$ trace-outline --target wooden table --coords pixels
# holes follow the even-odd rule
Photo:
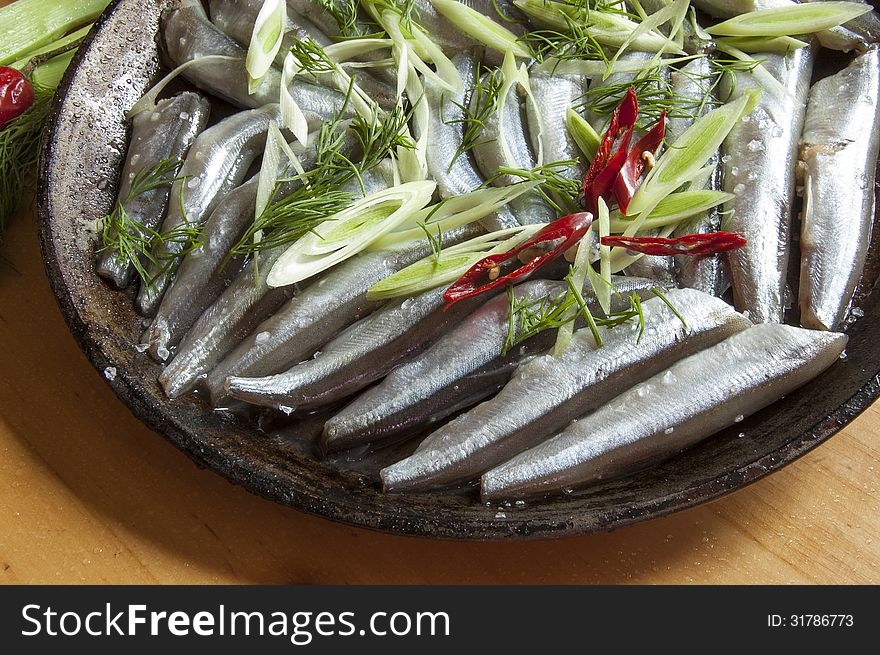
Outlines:
[[[880,582],[880,494],[876,480],[880,467],[880,403],[824,445],[776,474],[723,499],[666,518],[609,533],[550,541],[515,543],[456,543],[380,534],[305,515],[250,495],[209,471],[197,469],[190,460],[134,418],[87,361],[69,333],[49,288],[38,248],[35,220],[28,209],[11,224],[0,270],[0,468],[0,582],[13,583],[853,583]]]

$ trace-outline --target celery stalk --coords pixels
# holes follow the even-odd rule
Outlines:
[[[0,9],[0,65],[6,65],[21,58],[28,57],[37,49],[56,40],[72,29],[94,21],[108,5],[110,0],[79,0],[75,2],[52,0],[19,0]]]

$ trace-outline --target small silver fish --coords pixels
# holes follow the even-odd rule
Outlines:
[[[529,81],[534,101],[526,103],[526,114],[533,151],[543,150],[544,163],[549,163],[572,160],[576,163],[558,171],[564,176],[579,180],[583,179],[586,169],[581,152],[570,135],[566,126],[566,112],[586,93],[590,80],[584,75],[556,75],[536,74],[531,76]]]
[[[424,292],[416,296],[390,301],[378,310],[349,327],[324,346],[314,358],[295,365],[286,372],[261,378],[228,377],[225,384],[227,393],[234,398],[258,405],[280,408],[307,409],[327,404],[351,395],[383,376],[398,364],[421,351],[473,309],[475,301],[461,301],[446,310],[443,296],[446,286]]]
[[[200,233],[200,245],[184,257],[172,282],[162,299],[152,323],[142,337],[141,344],[150,344],[150,354],[159,359],[158,352],[165,352],[175,346],[203,312],[211,305],[230,284],[242,267],[244,255],[230,253],[230,249],[241,239],[247,228],[253,224],[259,179],[255,177],[229,193],[212,212]],[[312,169],[315,163],[317,134],[313,132],[308,141],[311,146],[304,146],[298,142],[289,144],[305,171]],[[301,180],[295,179],[279,186],[275,194],[275,201],[282,200],[301,187]],[[343,146],[348,153],[354,149],[356,137],[346,134],[347,147]]]
[[[274,104],[258,109],[243,111],[228,117],[201,133],[190,148],[179,174],[179,178],[172,186],[169,207],[160,231],[165,234],[185,226],[199,227],[224,197],[241,184],[251,164],[263,152],[268,126],[280,121],[279,105]],[[182,238],[157,242],[153,249],[153,258],[148,267],[150,281],[142,285],[137,297],[136,306],[139,312],[146,316],[153,315],[180,261],[179,253],[187,246]]]
[[[163,13],[162,20],[163,55],[174,67],[212,55],[220,55],[231,59],[219,61],[207,60],[190,66],[181,74],[196,86],[239,107],[256,108],[279,101],[280,94],[281,72],[275,67],[271,67],[254,93],[249,92],[248,74],[245,65],[246,51],[236,41],[219,30],[206,16],[201,0],[181,0],[175,8]],[[288,89],[305,116],[310,132],[319,129],[322,123],[346,108],[345,117],[353,115],[353,109],[345,106],[345,95],[335,90],[309,83],[301,77],[296,77]]]
[[[598,348],[589,329],[577,330],[562,357],[540,356],[519,367],[511,380],[497,395],[435,431],[425,439],[411,456],[380,471],[384,489],[391,491],[425,490],[473,479],[486,470],[533,446],[567,425],[574,419],[600,406],[623,391],[665,369],[675,361],[717,343],[732,334],[751,326],[750,322],[721,300],[694,290],[670,290],[666,297],[687,322],[687,329],[660,297],[642,303],[645,329],[639,340],[639,325],[600,330],[604,345]]]
[[[722,146],[723,190],[735,195],[724,207],[732,213],[726,229],[747,239],[746,246],[727,253],[735,306],[756,322],[782,322],[786,303],[786,279],[788,270],[792,213],[795,199],[795,172],[799,137],[802,129],[813,63],[812,48],[802,48],[788,55],[768,54],[757,55],[767,71],[785,86],[786,94],[765,90],[756,109],[732,129]],[[722,97],[732,93],[734,100],[747,90],[761,85],[752,72],[738,72],[734,83],[726,75],[722,81]]]
[[[875,173],[880,145],[880,53],[875,49],[854,59],[848,67],[837,74],[819,81],[811,89],[801,144],[800,156],[804,171],[804,208],[801,231],[801,266],[799,296],[802,325],[813,329],[834,330],[842,323],[863,269],[873,226],[875,203]]]
[[[463,146],[468,92],[476,81],[478,61],[473,53],[467,52],[453,56],[452,61],[464,81],[464,89],[457,94],[441,88],[430,79],[425,80],[425,97],[430,106],[430,122],[426,153],[428,173],[436,180],[441,198],[447,198],[462,195],[482,186],[486,182],[477,170],[469,152],[458,152]],[[493,231],[518,226],[518,221],[505,206],[479,222],[489,231]]]
[[[138,173],[149,170],[164,160],[183,160],[190,146],[206,125],[209,117],[210,106],[206,99],[196,93],[184,92],[179,95],[160,101],[155,110],[140,112],[132,118],[132,134],[121,176],[118,197],[119,202],[124,201],[130,192],[132,182]],[[157,230],[166,213],[171,186],[165,185],[147,191],[123,203],[126,212],[133,220],[150,229]],[[126,260],[121,260],[116,250],[98,252],[97,273],[119,290],[128,286],[134,274],[134,266]]]
[[[245,47],[249,46],[257,17],[264,3],[262,0],[208,0],[208,4],[211,22],[223,32]],[[322,48],[332,44],[333,40],[307,19],[293,12],[288,11],[286,24],[282,28],[282,44],[275,62],[280,66],[294,41],[303,41],[310,39]]]
[[[181,341],[174,357],[159,376],[159,381],[169,398],[175,399],[193,390],[233,347],[253,331],[258,324],[272,314],[300,289],[303,285],[296,285],[274,288],[267,287],[266,279],[273,264],[285,250],[284,246],[260,252],[257,257],[258,265],[255,272],[253,259],[249,260],[230,285],[209,308],[205,310]],[[171,355],[162,351],[158,356]]]
[[[679,98],[684,99],[696,116],[703,115],[712,109],[717,100],[713,91],[715,79],[711,58],[702,57],[689,62],[679,70],[670,73],[670,83],[673,94]],[[725,293],[730,285],[722,257],[716,254],[703,257],[680,256],[675,258],[676,266],[676,278],[680,286],[693,288],[719,297]],[[676,237],[694,233],[708,233],[718,231],[721,225],[721,215],[716,208],[685,221],[674,233]],[[667,129],[667,138],[672,145],[694,122],[693,118],[669,118]],[[721,186],[721,169],[717,168],[706,182],[705,189],[719,190]],[[720,166],[720,156],[715,154],[706,165]]]
[[[486,472],[481,479],[481,498],[490,501],[557,492],[563,489],[624,475],[650,463],[665,459],[760,410],[814,378],[835,362],[847,343],[847,335],[810,331],[785,325],[758,325],[730,337],[719,344],[684,359],[570,425],[558,435]]]
[[[364,392],[325,423],[321,444],[326,451],[335,451],[393,439],[424,425],[438,421],[493,394],[507,382],[518,364],[549,349],[556,339],[556,330],[546,330],[526,340],[503,355],[509,323],[510,302],[506,294],[491,299],[469,315],[418,357],[396,368],[379,384]],[[564,282],[547,280],[530,280],[512,288],[517,300],[549,298],[554,301],[567,290]],[[618,292],[613,297],[612,311],[619,311],[629,306],[629,294],[635,292],[647,299],[654,281],[614,276],[611,280]],[[591,312],[598,315],[600,311],[588,282],[583,294]]]
[[[483,122],[481,132],[473,149],[474,157],[481,172],[495,186],[506,186],[521,181],[521,177],[511,174],[500,174],[501,167],[531,171],[538,165],[532,150],[523,119],[517,84],[510,87],[505,95],[494,99],[496,109],[490,112]],[[558,217],[555,209],[535,191],[517,197],[508,205],[521,225],[544,223],[554,220]],[[492,102],[487,91],[489,84],[488,74],[484,74],[482,88],[475,90],[470,100],[471,114],[478,115],[477,105]]]

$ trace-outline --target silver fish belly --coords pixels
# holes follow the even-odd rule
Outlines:
[[[190,146],[207,124],[210,108],[208,101],[196,93],[187,92],[159,102],[154,111],[143,111],[132,118],[132,134],[119,186],[118,201],[122,202],[128,217],[153,231],[158,228],[166,214],[170,190],[168,185],[146,191],[124,203],[131,189],[131,184],[137,174],[150,169],[164,160],[183,160]],[[99,251],[97,273],[118,289],[128,287],[134,273],[134,265],[121,259],[117,250]]]
[[[483,500],[494,500],[557,492],[563,489],[624,475],[650,463],[667,458],[769,405],[820,374],[837,360],[848,340],[844,334],[814,332],[788,325],[756,325],[716,345],[680,361],[569,426],[558,435],[485,473],[480,481]]]
[[[512,174],[499,172],[501,168],[531,170],[538,164],[527,135],[517,88],[513,84],[505,95],[496,99],[496,110],[489,113],[483,122],[483,128],[473,149],[474,156],[481,172],[495,186],[505,186],[519,182],[522,178]],[[519,223],[524,225],[550,222],[558,217],[554,208],[535,191],[521,195],[508,205]],[[476,104],[487,102],[485,93],[475,91],[470,100],[471,114],[477,114]],[[488,85],[488,78],[484,77],[484,86]]]
[[[880,52],[873,50],[858,57],[843,71],[816,83],[811,91],[801,143],[801,159],[804,175],[804,208],[801,231],[801,266],[799,292],[802,325],[813,329],[834,330],[842,323],[864,266],[874,218],[874,184],[880,137],[880,112],[878,106],[880,91]]]
[[[203,224],[215,207],[228,193],[241,184],[252,162],[263,150],[269,124],[281,121],[277,104],[232,115],[201,133],[192,145],[180,172],[180,178],[172,185],[170,206],[160,229],[164,234],[185,226],[197,227]],[[184,240],[159,241],[153,248],[153,260],[147,270],[152,279],[139,290],[136,306],[139,312],[147,316],[153,315],[180,261],[179,253],[187,247]]]
[[[545,164],[564,161],[576,162],[558,170],[561,174],[574,179],[582,180],[586,171],[583,159],[579,149],[570,135],[566,126],[566,112],[586,93],[589,83],[587,77],[582,75],[538,75],[531,76],[529,82],[535,101],[526,103],[526,113],[532,148],[536,152],[542,149]]]
[[[273,264],[284,251],[284,246],[259,253],[256,272],[252,258],[215,302],[205,310],[182,340],[174,357],[159,376],[159,381],[169,398],[175,399],[193,390],[236,344],[249,335],[258,324],[272,314],[300,289],[297,285],[275,288],[268,287],[266,279]],[[170,356],[169,352],[157,350],[157,357]]]
[[[430,80],[425,80],[425,97],[430,106],[431,116],[426,154],[428,172],[436,180],[441,198],[447,198],[465,194],[482,186],[485,181],[477,170],[469,152],[459,152],[463,148],[468,90],[476,83],[478,61],[472,53],[462,53],[455,56],[452,60],[464,82],[464,90],[457,94],[441,88]],[[518,226],[518,221],[505,206],[479,222],[489,231],[493,231]]]
[[[444,287],[430,290],[414,297],[391,301],[372,314],[352,325],[324,346],[313,359],[300,363],[281,374],[259,378],[229,377],[226,381],[226,391],[232,397],[249,403],[277,408],[306,409],[327,404],[353,394],[384,375],[399,363],[420,352],[473,308],[474,302],[463,301],[444,312]]]
[[[675,361],[717,343],[732,334],[752,325],[721,300],[693,290],[683,289],[669,291],[666,297],[687,321],[687,330],[661,298],[654,298],[643,303],[645,330],[639,342],[637,325],[600,331],[605,345],[597,348],[589,329],[578,330],[560,359],[549,355],[540,356],[519,367],[511,380],[496,397],[483,403],[429,435],[411,456],[380,471],[384,489],[391,491],[424,490],[474,479],[486,470],[533,446],[584,414],[595,409],[625,390],[665,369]]]
[[[503,354],[509,323],[509,300],[506,294],[492,299],[473,312],[419,356],[395,369],[379,384],[363,393],[326,422],[321,441],[324,450],[333,451],[395,439],[424,425],[441,420],[492,395],[506,383],[517,366],[521,362],[550,348],[556,339],[556,330],[547,330],[517,345],[508,354]],[[557,298],[567,289],[563,281],[533,280],[515,286],[513,292],[517,299]],[[654,281],[634,278],[615,277],[611,280],[628,306],[628,295],[633,292],[648,297]],[[584,288],[584,296],[592,313],[600,312],[590,289]],[[613,306],[612,311],[622,310],[623,306]]]
[[[717,296],[723,295],[730,285],[722,257],[718,254],[702,257],[676,256],[676,278],[680,286],[692,288]],[[707,56],[689,62],[679,71],[670,72],[670,83],[673,93],[698,108],[700,103],[704,103],[699,112],[700,116],[711,110],[716,99],[712,90],[714,79],[711,61]],[[720,230],[721,216],[718,209],[714,208],[688,220],[675,231],[674,236],[682,236],[686,234],[714,232]],[[668,139],[672,143],[694,123],[692,118],[670,118],[667,129]],[[705,188],[713,190],[721,190],[721,170],[717,167],[715,173],[708,178]],[[716,155],[709,161],[709,165],[720,166],[720,157]]]
[[[765,91],[756,109],[732,129],[722,146],[723,182],[724,191],[734,194],[734,199],[725,204],[725,210],[733,212],[727,230],[741,235],[748,241],[744,247],[727,253],[735,306],[757,323],[783,321],[786,302],[786,279],[789,261],[791,221],[795,195],[795,172],[798,138],[802,130],[813,60],[811,48],[803,48],[789,55],[762,54],[763,65],[789,92],[785,95]],[[752,73],[738,73],[732,93],[737,98],[746,90],[760,85]],[[722,90],[722,95],[732,90],[728,82]]]

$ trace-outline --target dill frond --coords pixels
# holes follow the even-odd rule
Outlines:
[[[37,164],[43,127],[50,109],[53,90],[34,85],[35,98],[33,104],[22,114],[11,121],[0,133],[0,246],[2,246],[6,223],[18,209],[31,181],[30,177]]]
[[[578,205],[578,198],[581,192],[581,183],[576,179],[570,177],[568,171],[579,163],[575,160],[565,160],[544,164],[531,169],[522,169],[507,167],[500,167],[496,177],[503,175],[510,175],[518,177],[523,180],[540,182],[536,189],[543,197],[549,203],[558,211],[562,212],[576,209]]]
[[[123,266],[131,265],[144,284],[149,286],[166,273],[173,261],[201,246],[200,238],[201,228],[187,222],[163,232],[152,229],[131,216],[125,206],[143,194],[172,184],[182,178],[177,176],[183,162],[175,158],[166,158],[149,167],[142,168],[135,173],[125,198],[117,202],[112,211],[100,219],[102,244],[98,252],[110,252],[118,263]],[[168,254],[155,255],[159,242],[173,247],[164,249]],[[149,262],[159,271],[151,276],[143,262]]]
[[[463,111],[463,118],[446,121],[441,114],[441,120],[447,124],[463,123],[463,137],[462,142],[454,154],[449,165],[449,171],[458,158],[471,150],[480,143],[479,139],[485,127],[486,120],[497,110],[498,96],[503,82],[499,69],[485,69],[485,74],[479,75],[476,82],[464,96],[470,99],[469,107],[457,102],[453,103]]]

